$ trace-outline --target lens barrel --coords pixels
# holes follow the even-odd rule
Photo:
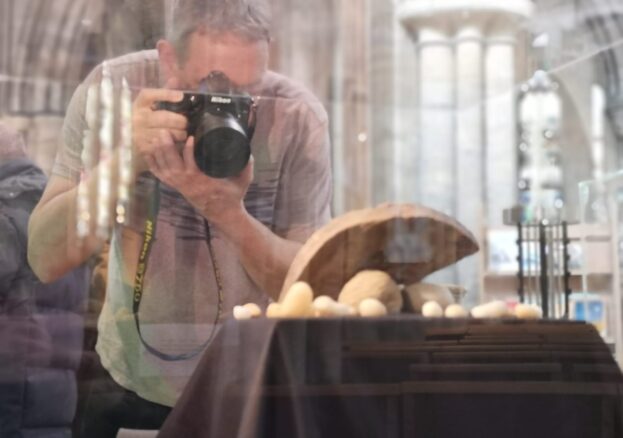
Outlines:
[[[246,166],[250,157],[250,142],[245,130],[234,116],[228,113],[218,115],[208,112],[204,112],[195,132],[195,139],[194,158],[199,169],[206,174],[215,178],[225,178],[238,175]]]

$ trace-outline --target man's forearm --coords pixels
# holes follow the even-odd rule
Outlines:
[[[78,187],[72,182],[61,178],[53,179],[31,216],[29,223],[28,259],[31,267],[42,282],[50,282],[56,280],[69,271],[85,262],[92,254],[100,248],[103,242],[95,236],[93,219],[97,213],[97,196],[99,170],[94,170],[86,182],[89,199],[91,222],[89,236],[85,238],[78,237],[76,224],[77,212],[76,204]],[[112,225],[113,198],[108,206]],[[112,168],[116,169],[117,158],[115,153],[112,162]],[[113,171],[113,188],[116,177]]]
[[[75,232],[76,224],[75,218],[76,214],[75,200],[76,196],[75,188],[56,196],[37,208],[32,214],[29,225],[28,261],[31,267],[40,280],[47,283],[56,280],[73,268],[78,266],[87,259],[97,246],[97,241],[92,237],[79,242]]]
[[[242,208],[220,219],[216,225],[225,235],[228,240],[233,243],[238,252],[238,256],[243,266],[254,282],[274,299],[277,300],[286,275],[291,263],[301,246],[298,242],[289,241],[278,236],[250,215]]]

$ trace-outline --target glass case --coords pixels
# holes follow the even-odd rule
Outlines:
[[[288,271],[299,249],[333,218],[389,204],[422,205],[461,223],[480,251],[418,280],[458,291],[464,311],[494,300],[503,302],[506,310],[519,302],[522,288],[517,276],[523,256],[535,267],[541,260],[517,247],[517,221],[504,222],[504,210],[521,209],[524,223],[568,222],[568,259],[555,255],[558,264],[568,263],[569,317],[594,322],[623,364],[623,311],[621,274],[623,181],[623,1],[609,0],[0,0],[0,231],[0,381],[3,364],[14,363],[20,386],[62,368],[36,396],[47,402],[34,408],[36,428],[57,427],[67,437],[78,405],[98,372],[112,371],[116,381],[150,401],[170,407],[194,369],[192,361],[179,368],[153,353],[150,341],[189,359],[204,347],[239,305],[252,304],[264,312],[278,300]],[[201,172],[202,164],[233,160],[239,164],[231,174]],[[413,234],[399,242],[387,240],[401,257],[402,244],[420,255],[421,242]],[[454,252],[443,234],[427,255]],[[68,394],[54,411],[55,390]],[[153,327],[140,331],[138,314]],[[389,261],[379,249],[374,260]],[[394,284],[396,292],[412,285]],[[563,305],[554,316],[564,317]],[[26,400],[19,391],[13,400]]]

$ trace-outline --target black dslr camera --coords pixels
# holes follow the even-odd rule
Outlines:
[[[156,108],[182,114],[188,119],[187,134],[195,138],[194,158],[199,169],[204,173],[215,178],[224,178],[238,175],[244,169],[248,162],[251,154],[250,145],[255,126],[255,114],[256,106],[252,97],[246,94],[236,94],[230,85],[229,79],[221,72],[212,72],[202,85],[200,92],[196,93],[184,93],[183,99],[179,102],[159,102]]]

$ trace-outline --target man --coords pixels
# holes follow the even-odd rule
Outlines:
[[[19,133],[0,123],[0,436],[7,437],[40,434],[44,429],[49,434],[65,435],[70,433],[71,422],[76,408],[75,373],[80,358],[82,343],[82,315],[87,290],[85,269],[73,270],[51,284],[43,285],[38,282],[27,263],[27,226],[30,213],[40,198],[46,183],[45,174],[27,157],[25,145]]]
[[[301,243],[317,228],[328,220],[331,190],[327,114],[311,94],[280,75],[267,70],[269,39],[267,2],[260,0],[178,0],[168,37],[157,44],[157,51],[135,53],[106,63],[117,85],[125,77],[136,92],[132,118],[136,181],[132,212],[126,226],[114,228],[111,244],[106,300],[98,323],[99,335],[96,349],[103,365],[111,377],[99,399],[93,395],[84,410],[83,436],[113,436],[119,427],[158,428],[197,364],[200,352],[214,335],[214,325],[229,316],[234,305],[252,301],[265,305],[277,296],[287,270]],[[92,129],[85,114],[89,85],[98,82],[103,73],[100,65],[77,90],[68,109],[63,131],[63,143],[48,187],[30,222],[29,262],[42,280],[51,280],[87,259],[102,243],[93,236],[81,242],[76,235],[76,199],[78,178],[83,168],[81,160],[83,138]],[[215,71],[225,75],[236,89],[258,96],[257,122],[251,145],[253,159],[239,176],[218,180],[201,173],[193,158],[194,139],[187,136],[187,120],[183,115],[158,109],[158,102],[176,102],[182,100],[182,90],[195,90]],[[100,167],[87,173],[86,183],[94,194]],[[139,258],[148,265],[144,276],[136,276]],[[142,292],[138,312],[132,302],[136,291]],[[151,239],[150,216],[155,217],[155,235]],[[120,385],[119,395],[111,396]]]

